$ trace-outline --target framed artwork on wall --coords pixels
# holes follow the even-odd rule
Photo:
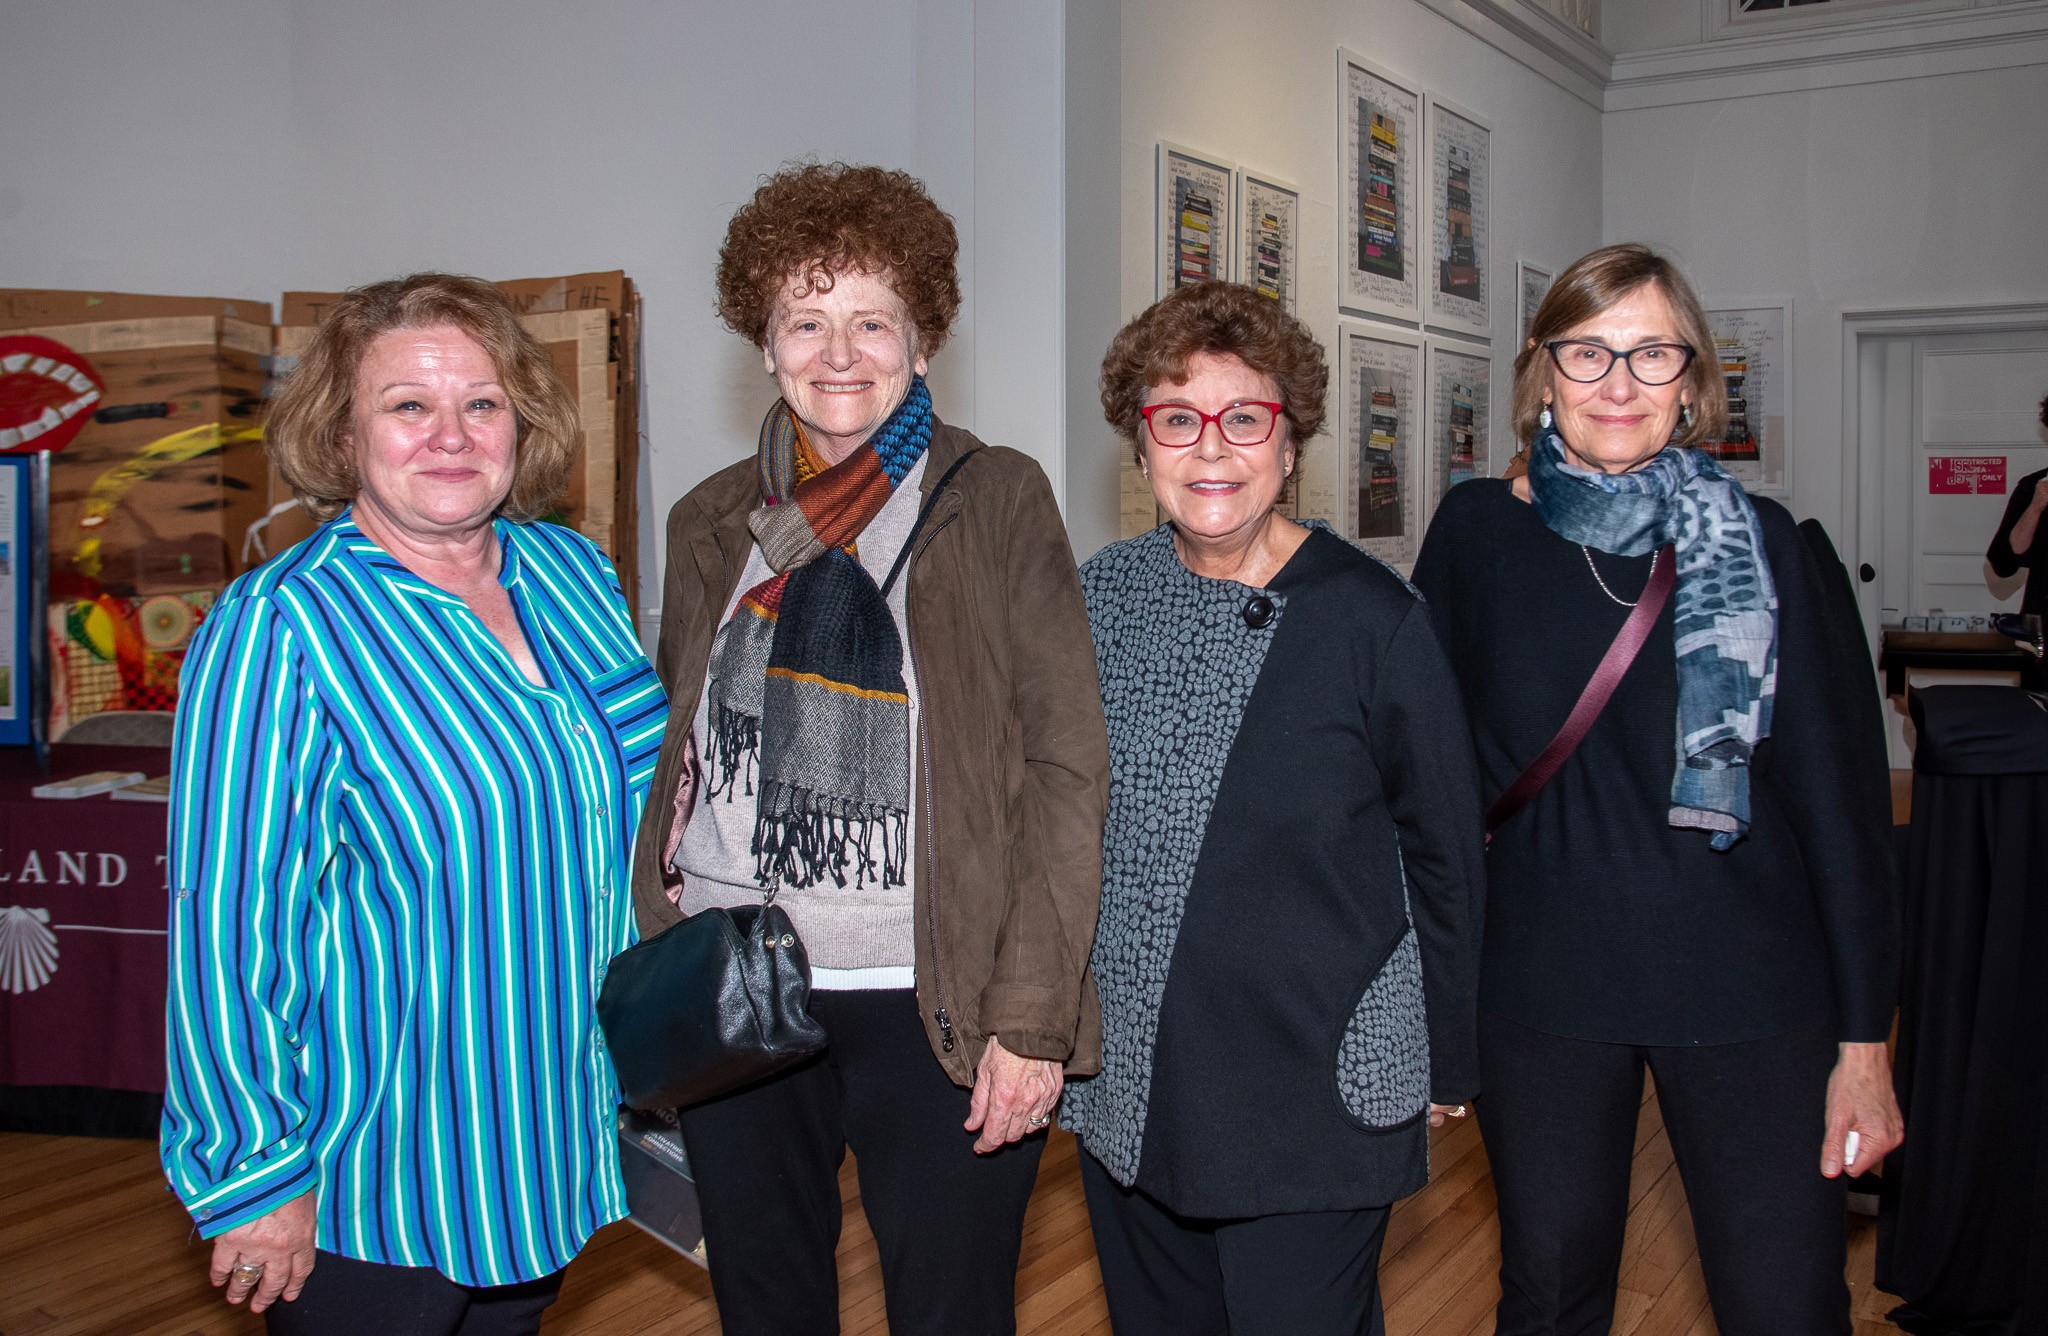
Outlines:
[[[1416,560],[1427,515],[1428,492],[1423,339],[1419,336],[1366,324],[1339,321],[1341,390],[1337,425],[1340,534],[1381,559],[1404,570]]]
[[[1433,97],[1427,101],[1429,168],[1425,179],[1430,201],[1431,241],[1424,323],[1489,336],[1489,304],[1491,272],[1489,209],[1490,183],[1490,129],[1483,121],[1455,105]]]
[[[1161,141],[1158,147],[1156,240],[1158,265],[1155,300],[1182,286],[1214,279],[1230,279],[1235,250],[1233,235],[1233,166],[1211,156]]]
[[[1240,168],[1237,180],[1238,259],[1235,280],[1277,300],[1289,313],[1297,313],[1300,233],[1300,191],[1293,185],[1262,173]]]
[[[1352,52],[1339,49],[1339,151],[1338,306],[1346,310],[1419,320],[1424,276],[1430,267],[1425,239],[1429,210],[1421,206],[1424,100],[1416,86]]]
[[[1493,476],[1495,472],[1491,447],[1492,357],[1486,350],[1459,340],[1432,338],[1427,341],[1427,355],[1430,515],[1452,487],[1473,479]]]
[[[1774,495],[1787,495],[1787,423],[1791,367],[1792,301],[1788,297],[1708,303],[1705,314],[1716,345],[1700,355],[1717,359],[1728,406],[1728,424],[1721,441],[1702,443],[1702,448],[1749,491]]]
[[[1517,261],[1516,269],[1517,315],[1517,339],[1514,350],[1515,357],[1526,346],[1536,313],[1554,280],[1554,274],[1551,270],[1533,265],[1526,261]]]

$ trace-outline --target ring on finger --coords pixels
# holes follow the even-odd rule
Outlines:
[[[261,1263],[245,1263],[238,1263],[231,1271],[231,1279],[236,1283],[252,1287],[259,1283],[266,1267]]]

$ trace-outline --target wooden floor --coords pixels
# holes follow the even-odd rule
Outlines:
[[[262,1323],[221,1303],[204,1279],[207,1246],[192,1237],[188,1219],[166,1190],[150,1143],[0,1134],[0,1336],[183,1336],[187,1333],[258,1333]],[[1493,1330],[1498,1238],[1492,1183],[1475,1123],[1467,1119],[1435,1134],[1431,1185],[1395,1209],[1385,1249],[1382,1278],[1390,1336],[1485,1336]],[[1618,1336],[1711,1336],[1714,1331],[1684,1198],[1654,1099],[1646,1093],[1633,1178],[1631,1211],[1615,1330]],[[720,1330],[706,1273],[629,1224],[603,1230],[571,1267],[564,1291],[544,1329],[548,1336],[594,1333],[707,1336]],[[1070,1135],[1054,1132],[1031,1204],[1018,1279],[1017,1323],[1022,1336],[1107,1336],[1109,1329]],[[847,1336],[885,1333],[877,1260],[850,1162],[841,1180],[847,1208],[840,1258],[843,1327]],[[1853,1216],[1846,1221],[1857,1336],[1896,1332],[1882,1316],[1896,1301],[1871,1287],[1875,1222]]]

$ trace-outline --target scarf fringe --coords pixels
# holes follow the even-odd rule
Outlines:
[[[873,846],[880,835],[880,886],[891,887],[907,884],[908,813],[876,804],[860,803],[768,781],[762,785],[752,852],[756,858],[756,878],[763,884],[806,888],[830,877],[840,885],[858,887],[876,876],[878,862]]]
[[[706,803],[721,795],[729,802],[734,795],[735,784],[744,777],[744,794],[752,797],[760,749],[761,719],[717,704],[709,711],[710,737],[702,756],[710,781],[706,787]]]

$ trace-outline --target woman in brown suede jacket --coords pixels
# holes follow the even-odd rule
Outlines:
[[[1048,482],[1032,459],[938,422],[922,377],[959,307],[954,226],[908,175],[839,164],[792,168],[768,180],[731,222],[718,272],[721,316],[758,347],[783,396],[765,420],[756,454],[710,477],[672,509],[658,670],[673,706],[636,853],[633,894],[643,935],[711,906],[757,903],[771,893],[796,924],[814,969],[810,1008],[831,1041],[822,1057],[752,1088],[681,1111],[724,1331],[789,1336],[837,1332],[838,1167],[851,1146],[881,1259],[891,1332],[1009,1333],[1022,1224],[1048,1122],[1066,1077],[1099,1069],[1101,1020],[1087,965],[1096,923],[1109,760],[1095,662],[1074,561]]]

